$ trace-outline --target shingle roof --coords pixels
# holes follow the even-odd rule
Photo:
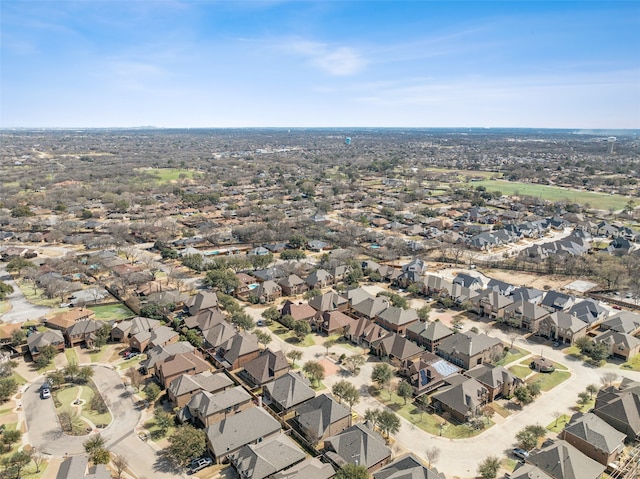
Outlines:
[[[254,442],[258,439],[274,433],[280,429],[280,425],[278,421],[260,407],[253,407],[233,415],[215,424],[209,426],[204,430],[207,436],[213,452],[216,457],[220,457],[228,452],[233,451],[244,445]]]
[[[555,479],[598,479],[605,470],[605,466],[591,459],[565,441],[559,440],[548,446],[537,451],[532,451],[529,456],[528,461],[550,476]]]
[[[305,453],[287,436],[281,433],[280,435],[266,440],[257,444],[244,446],[235,454],[231,458],[231,460],[242,479],[263,479],[291,466],[301,461],[305,458]]]
[[[336,474],[333,468],[330,464],[322,463],[318,458],[308,458],[308,459],[274,475],[272,479],[330,479]]]
[[[288,409],[298,405],[305,401],[315,397],[315,391],[311,388],[308,380],[296,372],[289,372],[264,386],[271,398],[275,401],[284,409]]]
[[[325,446],[329,446],[337,455],[341,461],[351,464],[360,464],[368,468],[388,458],[391,454],[391,450],[386,446],[385,442],[379,434],[373,431],[363,423],[359,423],[325,440]]]
[[[619,449],[624,442],[626,435],[618,431],[593,413],[588,413],[574,420],[564,428],[564,433],[573,435],[595,446],[596,448],[609,454]]]
[[[184,374],[171,381],[168,389],[176,397],[190,392],[202,390],[210,392],[216,392],[232,385],[233,381],[224,373],[217,373],[215,374],[210,371],[205,371],[195,375]]]
[[[284,354],[281,350],[273,351],[269,349],[264,349],[259,356],[245,365],[244,368],[249,374],[261,384],[273,378],[275,372],[290,368],[289,364]]]
[[[312,431],[317,439],[322,438],[330,425],[350,415],[349,409],[335,400],[330,396],[326,394],[322,394],[302,404],[295,409],[298,414],[297,419],[299,423],[305,430]]]
[[[414,454],[410,453],[395,460],[373,474],[373,479],[446,479],[444,475],[436,470],[427,468]]]
[[[408,323],[414,322],[418,320],[418,315],[416,310],[412,308],[406,309],[407,310],[395,306],[391,306],[378,314],[379,318],[389,323],[394,325],[401,326]]]
[[[241,385],[236,387],[213,393],[202,391],[193,396],[186,405],[192,412],[198,410],[203,417],[207,417],[228,409],[236,405],[251,401],[252,397]]]

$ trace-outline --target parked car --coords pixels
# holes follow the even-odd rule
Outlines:
[[[133,351],[124,356],[124,359],[127,360],[134,358],[140,355],[140,353],[135,351]]]
[[[529,457],[529,453],[525,450],[520,448],[514,448],[512,452],[517,457],[524,460],[525,459]]]
[[[51,397],[51,393],[49,388],[42,388],[40,392],[41,399],[48,399]]]
[[[202,458],[192,459],[189,469],[189,474],[193,474],[211,465],[212,465],[213,461],[208,457],[200,457]]]

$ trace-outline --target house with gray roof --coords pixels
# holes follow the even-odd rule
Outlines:
[[[379,297],[371,298],[367,298],[351,306],[351,314],[356,317],[368,319],[372,319],[391,306],[387,297],[381,296]]]
[[[526,462],[535,466],[554,479],[599,479],[604,471],[605,466],[588,457],[579,450],[564,440],[558,440],[552,444],[539,450],[535,450],[530,452]]]
[[[372,353],[381,358],[387,358],[392,365],[399,367],[406,361],[417,358],[423,353],[423,349],[411,341],[400,335],[393,333],[389,333],[381,338],[371,342],[371,349]]]
[[[458,273],[453,280],[453,284],[458,284],[466,288],[473,289],[484,289],[485,285],[482,278],[478,276],[471,275],[466,273]]]
[[[575,316],[561,311],[557,311],[543,318],[540,322],[538,333],[542,336],[565,343],[572,344],[579,338],[586,336],[588,327],[587,323],[583,322]]]
[[[245,331],[239,331],[232,337],[220,345],[217,349],[214,358],[220,365],[226,369],[233,370],[240,368],[259,356],[260,352],[257,336],[251,332]]]
[[[289,371],[291,367],[282,350],[274,351],[268,348],[259,353],[258,357],[250,361],[244,365],[244,373],[247,377],[250,383],[256,386],[261,386],[276,379],[285,374]]]
[[[459,422],[466,422],[480,414],[483,406],[488,402],[489,392],[481,383],[474,379],[461,376],[451,376],[446,380],[452,384],[441,389],[431,396],[431,403],[437,412],[448,414]]]
[[[346,406],[339,403],[329,394],[321,394],[303,403],[295,408],[296,416],[295,420],[304,436],[311,444],[315,444],[329,437],[339,433],[351,426],[351,411]]]
[[[480,364],[463,373],[464,376],[476,379],[481,384],[488,390],[488,402],[494,401],[497,397],[508,397],[512,396],[516,387],[523,382],[508,370],[502,366],[495,366],[487,364]]]
[[[405,309],[393,306],[390,306],[379,313],[374,320],[383,328],[401,335],[404,335],[407,327],[419,320],[417,311],[413,308]]]
[[[550,290],[545,295],[540,304],[543,307],[547,309],[552,313],[558,311],[566,311],[572,307],[577,300],[573,297],[556,291]]]
[[[488,336],[485,334],[476,334],[470,331],[464,333],[460,332],[443,340],[438,347],[437,354],[452,363],[465,369],[469,369],[476,365],[484,363],[490,363],[497,358],[501,357],[504,350],[504,345],[499,339]]]
[[[373,479],[446,479],[445,475],[434,469],[427,468],[412,452],[398,458],[373,474]]]
[[[178,414],[178,418],[183,422],[189,422],[200,427],[206,427],[247,409],[253,406],[252,397],[242,386],[237,386],[213,393],[206,391],[201,391],[192,397]]]
[[[273,475],[271,479],[330,479],[335,476],[335,471],[330,464],[321,462],[318,458],[308,458],[303,461],[285,470]]]
[[[579,414],[573,417],[570,422],[559,435],[559,438],[564,440],[575,447],[590,458],[606,466],[616,460],[624,448],[625,434],[617,430],[593,413],[588,413],[583,415]]]
[[[284,278],[280,279],[278,282],[282,290],[282,295],[289,296],[293,296],[297,295],[302,294],[307,291],[309,288],[305,281],[296,274],[291,274]]]
[[[194,315],[200,310],[215,307],[218,305],[218,299],[216,293],[212,291],[200,291],[195,295],[190,297],[185,304],[188,309],[189,314]]]
[[[276,299],[282,296],[282,288],[279,284],[272,280],[268,280],[260,283],[250,294],[250,296],[254,296],[258,299],[260,303],[267,303],[272,302]]]
[[[520,300],[506,307],[504,310],[504,318],[509,324],[514,324],[523,329],[536,333],[539,331],[541,321],[550,314],[548,310],[528,301]]]
[[[509,306],[513,304],[513,299],[500,293],[500,292],[493,290],[487,290],[474,299],[472,302],[478,305],[481,316],[488,316],[491,318],[500,318],[504,317],[505,309]]]
[[[568,311],[568,313],[574,315],[583,322],[587,323],[590,330],[593,329],[607,318],[609,314],[609,310],[603,307],[596,301],[589,299],[585,299],[574,304]]]
[[[512,291],[511,295],[514,302],[525,301],[535,304],[539,304],[544,296],[544,291],[533,288],[519,287]]]
[[[138,316],[129,320],[125,320],[118,323],[114,326],[111,332],[111,338],[115,341],[124,341],[138,334],[146,332],[150,333],[154,329],[161,325],[159,320]]]
[[[201,309],[193,316],[189,316],[183,319],[183,325],[190,329],[197,329],[202,332],[207,330],[227,319],[227,315],[218,307],[213,307],[211,308]]]
[[[214,459],[216,463],[220,463],[230,455],[238,451],[247,444],[255,444],[280,433],[281,429],[280,423],[261,407],[253,407],[228,417],[205,428],[206,441],[208,450]]]
[[[203,347],[206,349],[213,349],[217,348],[233,337],[237,332],[236,326],[225,320],[222,320],[209,328],[203,331]]]
[[[373,299],[375,296],[370,293],[365,289],[361,287],[352,287],[339,294],[343,297],[347,299],[350,307],[352,307],[357,304],[367,299]]]
[[[287,469],[304,460],[306,455],[287,435],[281,433],[278,435],[267,439],[256,444],[249,444],[244,446],[237,452],[229,456],[230,462],[237,472],[240,479],[265,479],[283,470]]]
[[[315,392],[311,387],[309,380],[300,373],[290,371],[264,386],[263,391],[265,403],[270,404],[273,409],[280,413],[288,412],[297,406],[315,397]]]
[[[592,412],[612,426],[627,435],[627,440],[632,441],[640,439],[640,383],[624,378],[619,388],[611,387],[606,389],[600,390],[596,398],[596,402]]]
[[[608,319],[602,322],[599,327],[602,331],[611,330],[635,336],[640,333],[640,314],[629,311],[620,311]]]
[[[41,332],[37,332],[30,334],[27,338],[27,345],[30,353],[33,359],[38,357],[42,349],[48,346],[53,346],[58,352],[65,350],[65,339],[61,331],[55,330],[48,330]]]
[[[111,479],[111,475],[104,464],[100,464],[89,467],[89,461],[88,457],[81,455],[77,456],[72,456],[65,458],[59,467],[56,479]]]
[[[179,342],[167,345],[168,346],[158,346],[153,348],[147,352],[147,357],[140,364],[144,371],[149,374],[154,374],[155,372],[156,366],[171,356],[178,354],[183,354],[195,351],[195,347],[187,341],[179,341]]]
[[[368,427],[367,423],[359,423],[350,427],[338,434],[325,439],[324,444],[325,457],[338,468],[346,464],[353,464],[365,466],[370,473],[379,469],[388,463],[391,458],[391,451],[386,445],[385,441],[379,434]]]
[[[510,479],[552,479],[554,478],[544,472],[536,466],[532,464],[519,463],[514,471],[510,475]]]
[[[620,333],[611,329],[600,334],[594,338],[594,343],[601,343],[605,345],[609,354],[609,356],[625,360],[628,360],[632,357],[640,353],[640,339],[625,333]]]
[[[305,280],[310,289],[320,289],[332,284],[333,284],[334,280],[333,276],[327,271],[323,269],[318,269],[310,274]]]
[[[425,322],[419,321],[409,325],[406,329],[406,338],[421,346],[425,347],[427,351],[434,352],[442,340],[454,334],[452,330],[439,321]]]
[[[317,311],[321,312],[338,310],[339,311],[346,311],[348,308],[348,300],[333,291],[328,292],[314,297],[309,300],[308,304]]]
[[[169,384],[167,391],[170,400],[175,407],[183,407],[193,396],[201,391],[206,391],[212,394],[226,389],[234,385],[233,381],[224,373],[213,373],[210,371],[204,371],[195,375],[183,374],[172,380]]]

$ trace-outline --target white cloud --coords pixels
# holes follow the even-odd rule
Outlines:
[[[342,46],[335,47],[322,43],[303,40],[285,43],[281,46],[286,50],[299,54],[306,58],[309,63],[332,76],[351,76],[357,74],[365,68],[368,62],[354,48]]]

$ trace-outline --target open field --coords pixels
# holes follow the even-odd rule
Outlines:
[[[163,168],[159,169],[150,169],[144,170],[152,175],[157,177],[159,183],[167,183],[175,181],[181,179],[181,175],[184,175],[184,178],[192,179],[194,172],[186,169],[172,168]]]
[[[521,358],[531,353],[523,348],[513,348],[508,351],[506,355],[495,364],[499,366],[504,366],[511,363],[516,361]]]
[[[619,210],[624,208],[630,198],[620,195],[610,195],[587,191],[581,191],[567,189],[560,187],[534,184],[494,180],[484,180],[473,183],[476,186],[483,186],[490,191],[499,191],[506,195],[532,196],[541,198],[552,202],[563,201],[585,205],[599,209],[610,209]]]
[[[95,312],[95,320],[101,320],[105,321],[112,320],[120,320],[130,318],[136,315],[132,311],[125,306],[121,304],[113,304],[111,305],[102,305],[88,306],[88,308]]]
[[[551,373],[540,373],[536,374],[527,380],[527,383],[539,383],[541,390],[545,392],[549,391],[561,383],[569,378],[571,374],[567,371],[555,371]]]

